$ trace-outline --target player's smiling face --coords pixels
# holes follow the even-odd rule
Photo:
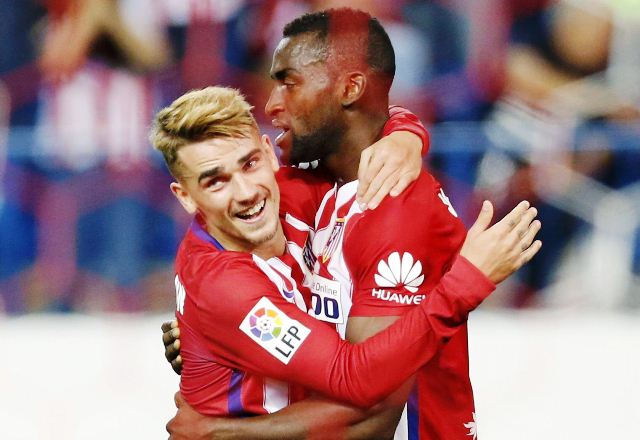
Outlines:
[[[184,146],[178,152],[178,158],[182,164],[183,176],[178,183],[174,182],[171,187],[173,192],[188,212],[192,213],[199,212],[205,220],[208,232],[218,240],[226,249],[240,251],[253,252],[264,257],[264,251],[273,248],[281,248],[284,243],[284,237],[278,216],[279,206],[279,192],[274,173],[278,168],[277,160],[270,142],[266,136],[261,137],[255,132],[252,136],[244,138],[216,138]]]
[[[274,52],[270,75],[276,81],[265,109],[267,115],[271,116],[273,125],[283,131],[276,139],[276,143],[282,150],[283,161],[294,164],[322,159],[335,150],[336,143],[344,130],[344,124],[340,118],[341,108],[337,99],[335,78],[326,62],[326,49],[315,33],[304,33],[299,35],[283,38]]]

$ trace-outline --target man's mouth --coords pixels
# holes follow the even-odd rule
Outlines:
[[[288,129],[283,129],[283,130],[275,139],[275,141],[276,145],[281,146],[285,138],[290,132],[290,130]]]
[[[279,120],[273,119],[271,124],[276,128],[283,130],[275,139],[275,144],[279,146],[282,150],[288,150],[291,144],[291,139],[290,127],[285,124]]]
[[[238,212],[235,216],[244,221],[255,221],[260,217],[264,210],[266,203],[266,199],[262,199],[262,200],[251,207],[245,210]]]

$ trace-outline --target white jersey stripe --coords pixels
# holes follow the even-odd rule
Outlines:
[[[270,378],[266,378],[264,388],[264,399],[263,408],[269,413],[275,412],[289,405],[289,387],[287,383],[281,382]]]

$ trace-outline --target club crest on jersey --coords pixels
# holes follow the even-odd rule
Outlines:
[[[327,262],[331,257],[337,248],[338,244],[340,240],[345,223],[345,218],[337,218],[331,233],[327,241],[321,256],[321,260],[323,264]]]
[[[268,298],[262,297],[245,317],[239,328],[255,342],[272,355],[285,364],[288,364],[310,333],[310,329],[299,322],[290,318],[273,304]]]
[[[305,244],[303,248],[303,259],[304,263],[309,270],[313,272],[314,265],[315,267],[316,258],[313,252],[311,240],[307,237]]]
[[[414,295],[425,279],[422,273],[422,265],[420,261],[414,261],[414,257],[409,252],[404,252],[401,257],[399,252],[393,252],[386,260],[382,260],[378,263],[377,272],[374,276],[374,280],[380,289],[372,288],[372,296],[385,301],[394,302],[401,304],[419,304],[425,297],[425,295]],[[403,289],[411,293],[411,295],[397,292],[399,289]],[[392,289],[396,291],[386,290]]]

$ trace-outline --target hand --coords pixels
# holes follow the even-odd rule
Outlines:
[[[422,167],[422,159],[421,154],[422,142],[418,136],[410,132],[404,131],[397,131],[389,134],[362,151],[358,172],[359,183],[357,193],[357,201],[363,209],[375,209],[387,194],[394,197],[400,194],[411,183],[416,180]]]
[[[162,324],[161,328],[163,332],[162,338],[165,348],[165,356],[167,360],[171,365],[173,369],[177,374],[181,374],[182,366],[182,359],[180,355],[180,330],[178,326],[178,322],[175,318],[174,320],[165,322]]]
[[[540,249],[542,245],[541,240],[533,241],[541,226],[541,222],[534,219],[537,214],[536,208],[530,207],[529,202],[524,201],[519,204],[499,222],[487,229],[493,216],[493,205],[488,201],[484,201],[481,211],[475,223],[469,230],[460,254],[466,258],[488,277],[495,284],[501,282],[529,261]]]
[[[170,435],[169,440],[205,440],[213,438],[213,430],[215,419],[203,415],[194,410],[184,399],[178,391],[174,396],[174,401],[177,408],[176,415],[166,424],[166,430]]]
[[[48,27],[39,61],[39,65],[46,79],[54,83],[58,83],[68,80],[85,62],[91,51],[92,45],[96,39],[105,29],[105,23],[117,14],[117,2],[110,0],[76,0],[70,2],[68,7],[62,16],[56,20],[50,18]]]

